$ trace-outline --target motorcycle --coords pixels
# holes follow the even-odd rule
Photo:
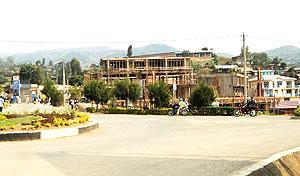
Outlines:
[[[252,117],[256,116],[256,106],[252,106],[248,107],[244,104],[241,104],[238,108],[234,110],[234,116],[237,117],[241,116],[242,115],[248,115],[248,114]]]
[[[172,107],[173,108],[169,110],[168,113],[169,116],[173,116],[177,114],[179,107],[179,105],[177,104],[173,104]],[[189,111],[189,109],[187,108],[182,108],[181,110],[180,108],[179,115],[187,116]]]

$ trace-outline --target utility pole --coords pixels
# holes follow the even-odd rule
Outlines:
[[[65,69],[64,60],[62,61],[63,73],[63,106],[65,106]]]
[[[244,32],[242,36],[243,38],[243,51],[244,67],[244,103],[248,102],[247,101],[247,90],[248,92],[247,85],[247,69],[246,71],[247,63],[246,49],[245,42],[245,35]]]

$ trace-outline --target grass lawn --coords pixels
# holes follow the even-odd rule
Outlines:
[[[1,121],[0,122],[0,126],[12,126],[24,123],[29,123],[35,120],[41,119],[43,117],[32,116],[28,116],[26,117],[14,118],[8,119]]]

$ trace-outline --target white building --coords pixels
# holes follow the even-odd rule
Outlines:
[[[265,97],[279,97],[286,98],[299,96],[300,92],[300,88],[297,84],[296,86],[295,83],[296,79],[294,78],[284,76],[276,75],[262,75],[262,86],[263,92]],[[252,82],[255,82],[259,79],[257,77],[247,80],[251,83]]]

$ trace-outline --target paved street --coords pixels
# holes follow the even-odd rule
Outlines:
[[[235,175],[240,170],[266,158],[273,154],[296,147],[300,145],[300,120],[290,120],[286,117],[258,117],[254,118],[214,117],[184,117],[121,115],[98,115],[94,115],[94,120],[100,122],[100,129],[91,133],[79,136],[50,140],[19,142],[6,142],[0,143],[0,165],[1,175],[52,175],[62,175],[79,176],[83,175],[120,176],[130,176],[137,175],[141,176],[176,175],[202,175]]]

